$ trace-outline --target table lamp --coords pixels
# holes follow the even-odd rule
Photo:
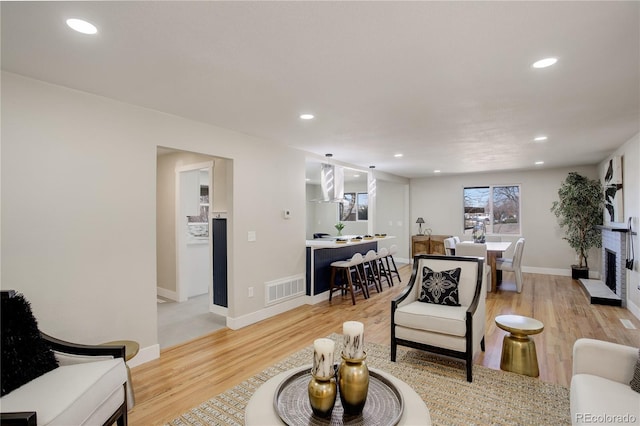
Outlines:
[[[418,235],[423,235],[422,228],[422,224],[426,223],[422,217],[419,217],[416,222],[419,226],[419,231]]]

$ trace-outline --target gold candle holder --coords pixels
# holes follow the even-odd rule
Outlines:
[[[362,413],[367,398],[369,382],[369,372],[365,362],[366,356],[365,352],[362,358],[353,359],[347,358],[342,352],[342,360],[338,372],[338,384],[341,401],[345,414],[352,415],[358,415]]]
[[[330,417],[335,404],[337,393],[337,387],[335,377],[318,377],[312,373],[312,377],[309,383],[308,388],[309,399],[312,410],[315,415],[321,417]]]

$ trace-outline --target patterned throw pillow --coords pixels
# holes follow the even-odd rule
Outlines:
[[[637,392],[640,393],[640,348],[639,351],[639,357],[637,361],[636,362],[635,368],[634,375],[630,383],[632,389]]]
[[[421,302],[452,306],[460,306],[458,290],[458,285],[461,272],[461,268],[457,268],[453,270],[441,271],[436,272],[425,266],[422,272],[422,284],[419,297],[419,301]]]

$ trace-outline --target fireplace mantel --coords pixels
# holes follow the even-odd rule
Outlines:
[[[614,232],[621,232],[625,233],[629,231],[628,228],[623,227],[616,225],[597,225],[596,228],[603,230],[608,230]]]

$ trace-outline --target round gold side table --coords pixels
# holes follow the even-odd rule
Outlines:
[[[135,341],[127,340],[120,340],[116,341],[112,341],[101,344],[107,346],[125,346],[125,363],[127,371],[128,378],[127,395],[128,409],[131,409],[135,404],[135,396],[133,388],[130,369],[126,362],[136,356],[139,351],[139,343]]]
[[[543,323],[535,319],[518,315],[500,315],[495,318],[495,322],[498,327],[511,333],[504,337],[501,358],[500,368],[505,371],[508,371],[534,377],[539,377],[539,370],[535,344],[529,336],[535,334],[541,333],[544,327]]]

